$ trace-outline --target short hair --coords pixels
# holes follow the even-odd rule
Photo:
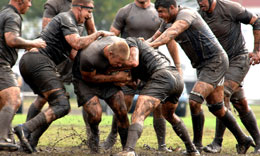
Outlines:
[[[81,4],[86,5],[90,3],[94,3],[94,1],[92,0],[72,0],[72,5],[76,5]]]
[[[124,61],[129,59],[130,53],[130,49],[128,45],[124,39],[119,39],[121,40],[118,40],[109,46],[109,51],[112,51],[112,55],[119,57],[123,60],[124,60]]]
[[[176,0],[156,0],[155,3],[155,8],[158,9],[160,7],[166,8],[170,8],[171,5],[174,5],[172,6],[177,7],[177,3]]]

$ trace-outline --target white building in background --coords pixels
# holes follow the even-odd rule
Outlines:
[[[244,87],[246,96],[250,103],[251,100],[257,100],[257,104],[260,104],[260,63],[259,65],[251,66],[251,67],[244,81]],[[249,52],[252,52],[254,47],[254,39],[251,25],[242,25],[242,28],[246,43],[247,49],[248,47]],[[231,0],[239,3],[245,7],[249,10],[259,15],[260,17],[260,0]]]

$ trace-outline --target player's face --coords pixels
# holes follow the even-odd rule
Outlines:
[[[171,22],[172,19],[175,18],[176,14],[175,16],[173,11],[174,7],[166,8],[160,7],[157,9],[158,15],[159,17],[163,19],[165,23],[167,23]]]
[[[21,14],[25,14],[32,5],[31,0],[21,0],[21,2],[19,4],[20,8],[20,12]]]
[[[84,22],[92,17],[93,7],[94,9],[94,4],[92,3],[88,3],[85,7],[85,5],[81,7],[81,12],[80,16],[79,23],[86,23]]]
[[[199,4],[200,10],[201,10],[205,12],[207,12],[209,9],[209,4],[208,0],[197,0],[198,6]]]
[[[121,57],[117,56],[111,56],[109,60],[110,63],[112,67],[122,67],[125,62]]]

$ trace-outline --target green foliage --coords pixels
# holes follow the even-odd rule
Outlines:
[[[122,7],[129,3],[133,2],[135,0],[122,0],[124,1],[116,0],[94,0],[95,6],[94,13],[95,23],[98,30],[109,30],[111,24],[118,10]],[[32,6],[29,10],[24,16],[25,18],[30,20],[33,19],[37,18],[41,18],[43,13],[43,6],[46,1],[47,0],[32,0]],[[194,1],[190,0],[178,0],[176,1],[180,4],[187,3],[187,4],[191,3],[195,3]],[[8,4],[9,0],[1,0],[0,3],[0,4],[1,9],[4,5]],[[153,2],[156,0],[150,0]]]

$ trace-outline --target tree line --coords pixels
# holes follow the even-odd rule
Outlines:
[[[99,31],[100,29],[105,30],[109,30],[111,24],[116,14],[119,9],[120,8],[129,3],[133,2],[133,0],[94,0],[95,7],[93,12],[95,21],[96,27]],[[25,19],[31,20],[37,18],[42,18],[44,2],[45,4],[46,0],[32,0],[32,6],[26,14],[27,15],[23,15]],[[9,0],[1,0],[0,3],[0,7],[1,9],[4,5],[8,4]],[[180,3],[183,3],[195,1],[196,0],[176,0]],[[156,0],[150,0],[153,2]]]

